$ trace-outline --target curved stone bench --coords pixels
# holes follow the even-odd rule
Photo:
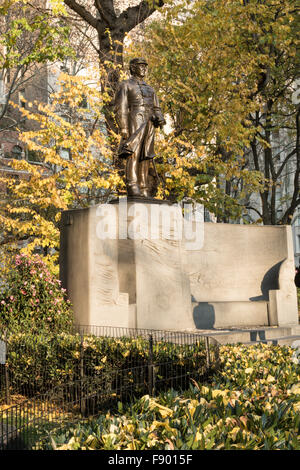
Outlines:
[[[250,326],[287,325],[298,324],[297,294],[294,282],[294,259],[291,226],[255,226],[245,225],[204,223],[204,245],[199,251],[185,251],[185,268],[190,280],[193,316],[197,328],[211,328],[233,326]]]
[[[193,244],[190,237],[174,239],[172,235],[155,239],[148,235],[141,239],[131,239],[124,227],[120,231],[120,215],[125,207],[109,205],[64,212],[62,218],[60,264],[60,276],[73,304],[76,323],[84,325],[102,325],[159,329],[206,329],[238,326],[297,325],[298,321],[297,296],[294,281],[295,274],[291,226],[258,226],[193,222],[192,227],[199,236],[198,242]],[[134,202],[128,205],[127,220],[128,228],[132,228],[134,210],[145,212],[145,217],[139,216],[138,220],[145,233],[151,233],[158,205],[146,204],[141,205]],[[160,222],[153,227],[159,232],[163,223],[171,213],[178,226],[183,222],[181,209],[168,207],[159,208],[162,212]],[[107,227],[109,236],[105,238],[99,236],[99,228]],[[121,237],[115,234],[115,228],[119,229]]]

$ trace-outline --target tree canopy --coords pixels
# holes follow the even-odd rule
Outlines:
[[[157,8],[163,6],[165,2],[164,0],[142,0],[138,2],[133,6],[129,6],[123,10],[120,14],[117,14],[115,0],[95,0],[94,2],[83,0],[63,0],[66,6],[74,12],[84,21],[97,30],[98,36],[99,57],[101,62],[104,64],[107,60],[111,62],[122,63],[123,59],[123,47],[125,35],[139,24],[143,22],[155,12]]]
[[[299,203],[299,171],[300,167],[299,144],[299,106],[294,104],[292,98],[299,75],[299,38],[297,26],[297,15],[299,11],[296,0],[283,0],[276,2],[269,0],[196,0],[192,3],[186,0],[178,0],[168,4],[160,20],[151,23],[137,49],[147,57],[150,65],[150,78],[155,88],[159,90],[164,109],[169,115],[173,132],[172,136],[197,149],[202,147],[217,182],[223,180],[224,198],[229,198],[238,205],[245,204],[252,189],[248,185],[250,174],[254,177],[260,174],[260,194],[262,209],[258,212],[263,223],[289,223],[295,208]],[[275,216],[277,202],[275,197],[283,170],[292,159],[294,163],[294,177],[293,192],[279,221]],[[278,148],[278,132],[284,133],[286,144]],[[182,153],[184,146],[178,145],[178,154]],[[199,174],[195,174],[193,184],[199,179]],[[226,219],[226,207],[221,209]]]
[[[90,75],[99,78],[98,88],[87,86],[83,79],[63,75],[57,91],[49,104],[29,103],[21,110],[23,117],[39,124],[39,130],[23,132],[20,136],[30,151],[39,156],[39,165],[23,160],[11,160],[10,167],[25,176],[16,181],[4,173],[0,179],[2,193],[0,220],[3,229],[2,244],[12,248],[21,240],[27,240],[25,252],[42,251],[53,267],[56,261],[59,247],[59,218],[62,210],[104,201],[113,193],[123,187],[122,177],[113,164],[116,135],[103,124],[103,115],[111,104],[111,73],[118,80],[123,72],[123,46],[126,32],[154,12],[156,7],[165,4],[160,18],[147,26],[145,35],[127,48],[127,58],[138,55],[146,56],[149,63],[149,75],[147,79],[159,94],[162,107],[169,123],[164,132],[157,131],[156,168],[159,176],[157,197],[178,201],[187,198],[201,203],[221,221],[238,220],[250,207],[264,224],[289,223],[299,202],[299,177],[300,167],[299,144],[299,105],[293,99],[299,74],[299,42],[296,22],[297,0],[209,0],[153,2],[144,1],[117,14],[112,0],[98,1],[92,4],[89,0],[52,0],[48,14],[42,9],[41,15],[57,14],[49,23],[35,10],[29,18],[12,19],[13,28],[4,34],[5,50],[1,71],[14,70],[20,62],[24,66],[69,55],[70,48],[56,42],[57,32],[61,27],[65,39],[67,7],[97,32],[100,67]],[[292,193],[284,198],[278,196],[283,174],[289,171],[292,176]],[[15,2],[11,0],[1,6],[0,15],[19,3],[29,8],[26,1]],[[21,40],[28,37],[34,39],[27,55],[22,54]],[[254,207],[252,196],[259,193],[261,204]],[[112,46],[119,36],[121,48]],[[279,219],[277,210],[281,203],[283,210]],[[110,38],[108,44],[100,34]]]
[[[0,8],[0,82],[2,82],[0,101],[0,132],[17,125],[8,112],[9,102],[15,93],[22,88],[37,74],[41,72],[41,68],[50,62],[62,59],[71,53],[71,48],[68,43],[68,27],[60,22],[58,17],[53,15],[53,11],[39,11],[38,6],[39,2],[35,0],[30,4],[25,0],[6,0]]]
[[[106,202],[110,194],[123,184],[118,172],[112,166],[113,156],[107,138],[103,121],[102,108],[109,96],[99,91],[99,87],[90,88],[81,77],[73,77],[66,74],[60,75],[58,91],[51,95],[51,103],[27,103],[26,108],[21,108],[21,112],[26,118],[39,123],[39,130],[22,132],[19,137],[26,145],[28,149],[38,155],[38,163],[33,163],[24,159],[20,160],[12,159],[8,164],[13,171],[22,177],[16,178],[4,172],[0,178],[0,222],[2,229],[1,246],[4,257],[15,251],[22,240],[27,241],[22,252],[30,255],[37,251],[42,255],[52,269],[56,272],[59,249],[59,223],[62,210],[87,207],[92,204]],[[36,112],[32,109],[36,104]]]

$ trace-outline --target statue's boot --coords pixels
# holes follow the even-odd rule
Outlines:
[[[150,191],[148,187],[142,187],[141,186],[140,191],[141,196],[149,198],[151,197]]]
[[[127,187],[127,195],[130,196],[141,196],[141,194],[139,186],[136,184],[128,184]]]

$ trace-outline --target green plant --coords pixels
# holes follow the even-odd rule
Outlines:
[[[145,379],[148,375],[149,353],[149,340],[141,337],[133,338],[114,338],[75,334],[71,332],[57,332],[53,334],[48,331],[32,334],[29,330],[13,332],[7,335],[7,369],[9,373],[9,384],[12,392],[32,396],[36,394],[45,392],[52,388],[78,379],[97,380],[107,383],[108,388],[113,389],[116,385],[136,389],[145,389]],[[173,344],[161,341],[154,344],[152,354],[152,361],[155,365],[156,385],[158,391],[161,387],[180,385],[184,377],[197,377],[205,371],[206,363],[205,345],[201,342],[199,344],[187,345]]]
[[[227,450],[239,449],[258,450],[300,450],[299,434],[300,428],[300,365],[292,360],[293,350],[285,346],[256,345],[250,346],[221,346],[221,369],[214,374],[210,381],[202,384],[197,383],[183,394],[170,389],[154,398],[147,395],[129,404],[119,403],[119,411],[110,410],[96,418],[53,433],[51,442],[45,443],[45,448],[54,448],[68,450],[155,450],[200,450],[204,449]]]
[[[0,294],[0,327],[2,330],[17,331],[21,330],[32,333],[39,333],[43,331],[55,332],[68,331],[72,324],[72,314],[70,301],[66,299],[65,290],[61,288],[61,282],[52,275],[45,264],[37,254],[30,257],[23,254],[15,257],[13,265],[9,272],[4,285]]]

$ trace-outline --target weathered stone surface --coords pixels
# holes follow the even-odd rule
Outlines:
[[[275,325],[298,324],[297,299],[296,289],[293,280],[295,270],[291,229],[289,226],[256,226],[228,224],[219,224],[205,223],[204,242],[202,249],[195,251],[186,251],[185,262],[185,269],[189,276],[190,280],[192,298],[194,302],[202,303],[202,325],[206,315],[209,324],[218,327],[237,325]],[[198,306],[198,319],[201,319],[201,308]],[[240,320],[237,319],[237,308],[240,308]],[[208,307],[205,303],[210,305],[210,317],[208,313]]]
[[[127,205],[107,205],[72,211],[63,212],[61,235],[61,278],[74,307],[75,321],[83,325],[103,325],[163,329],[200,329],[238,326],[297,325],[298,321],[296,290],[293,280],[294,270],[291,228],[287,226],[264,227],[194,222],[194,229],[204,230],[204,238],[196,245],[181,237],[183,224],[180,208],[131,202]],[[171,230],[167,233],[163,222],[171,213]]]

